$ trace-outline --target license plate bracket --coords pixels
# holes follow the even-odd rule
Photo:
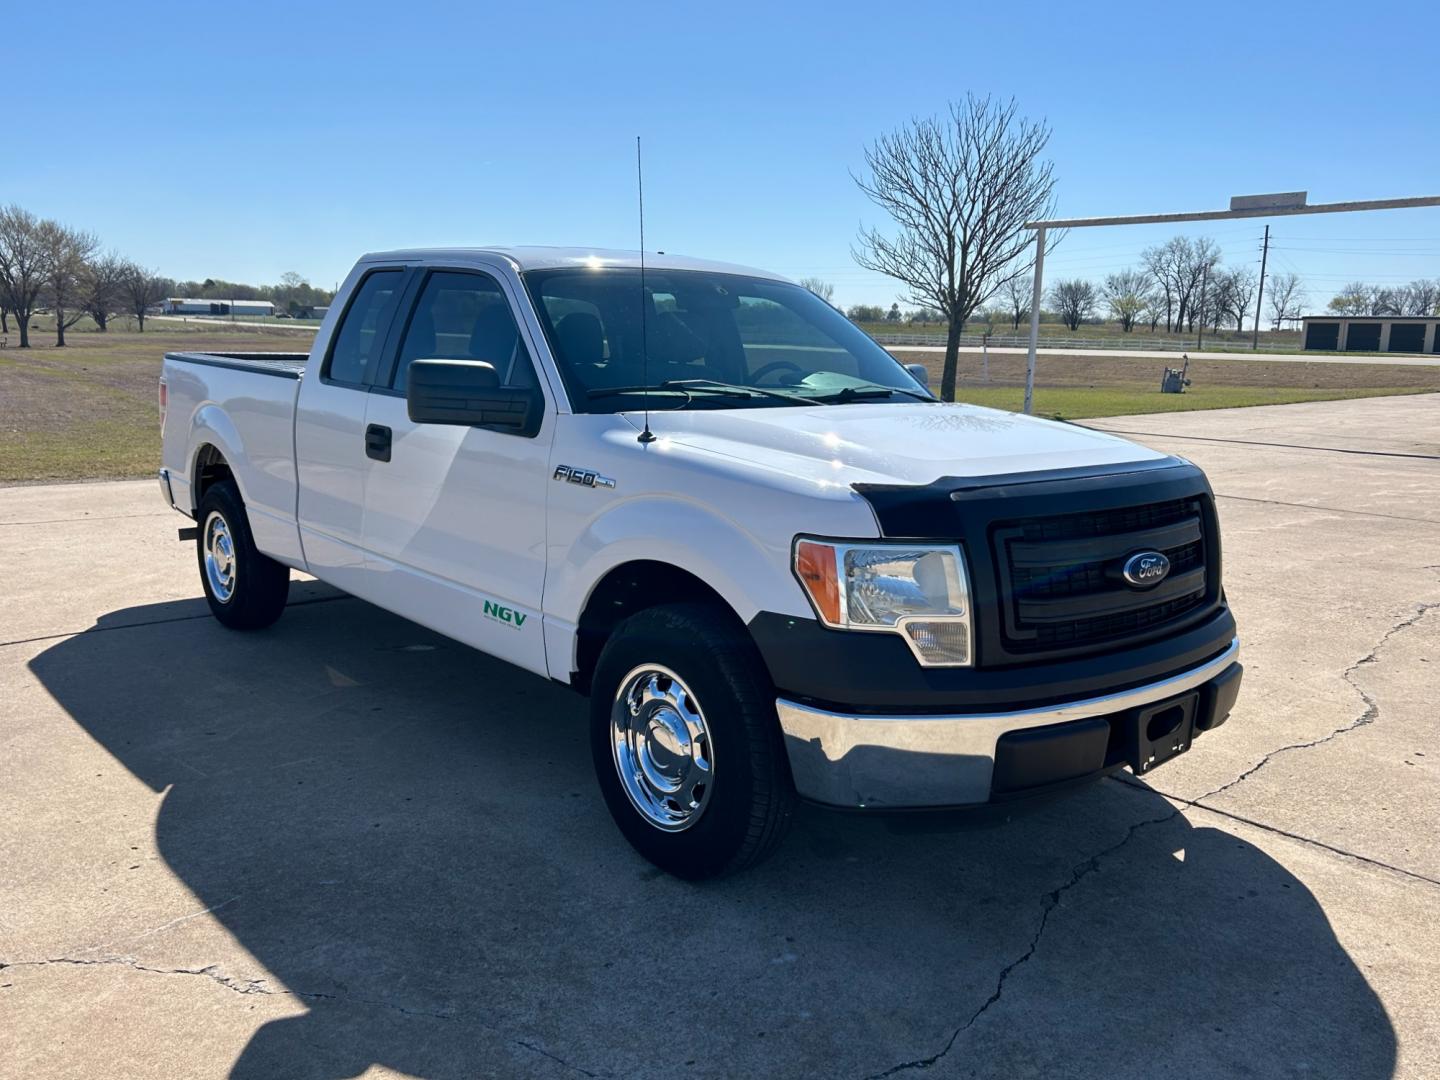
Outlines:
[[[1136,775],[1143,775],[1188,750],[1193,740],[1200,695],[1198,691],[1193,692],[1137,709],[1127,722],[1128,762]]]

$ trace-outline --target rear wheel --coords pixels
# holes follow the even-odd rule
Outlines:
[[[740,627],[705,605],[678,603],[641,611],[618,626],[600,655],[592,685],[592,753],[601,790],[618,827],[642,856],[676,876],[697,879],[735,872],[761,861],[779,845],[790,819],[794,796],[767,675],[752,642]]]
[[[221,480],[206,491],[197,510],[199,525],[197,557],[203,589],[211,611],[222,624],[235,629],[259,629],[273,624],[283,611],[288,596],[289,568],[264,555],[255,546],[242,500],[232,480]]]

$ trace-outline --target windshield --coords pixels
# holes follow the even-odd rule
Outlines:
[[[771,280],[696,271],[646,270],[643,297],[644,339],[649,349],[642,348],[642,293],[638,268],[567,268],[527,272],[524,276],[576,412],[615,412],[640,408],[648,386],[651,408],[755,408],[817,403],[934,400],[897,361],[841,314],[804,288]]]

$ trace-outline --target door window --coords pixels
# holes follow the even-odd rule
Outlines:
[[[362,385],[373,361],[377,360],[397,304],[404,276],[400,269],[373,271],[363,279],[346,311],[332,344],[324,373],[330,380],[353,385]]]
[[[454,359],[484,361],[494,366],[502,387],[532,389],[538,386],[532,365],[508,301],[497,282],[482,273],[439,271],[430,273],[406,329],[391,386],[402,393],[406,388],[409,365],[417,359]]]

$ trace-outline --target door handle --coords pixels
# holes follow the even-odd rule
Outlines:
[[[378,461],[387,462],[391,461],[392,436],[391,428],[376,424],[371,424],[366,428],[365,439],[365,448],[367,457]]]

